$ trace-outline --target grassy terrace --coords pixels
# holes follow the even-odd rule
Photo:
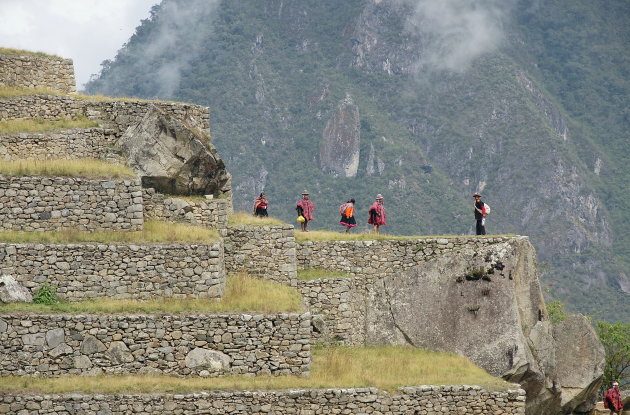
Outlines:
[[[483,238],[506,237],[514,237],[514,234],[494,235],[479,236],[473,235],[395,235],[385,234],[363,233],[350,233],[318,230],[316,231],[302,232],[296,229],[295,234],[296,242],[313,241],[355,241],[378,240],[400,240],[421,239],[456,238],[460,239],[467,238],[474,239]]]
[[[134,102],[155,102],[182,103],[178,101],[173,101],[125,97],[110,97],[102,95],[87,95],[75,93],[70,94],[51,89],[43,88],[34,88],[12,87],[0,86],[0,98],[9,98],[22,96],[39,95],[50,95],[70,97],[70,98],[91,101],[111,101]]]
[[[4,54],[25,55],[38,56],[47,57],[62,58],[56,55],[47,54],[43,52],[36,52],[24,50],[0,47],[0,54]]]
[[[0,175],[13,176],[35,176],[66,177],[107,178],[135,178],[136,174],[133,170],[125,166],[92,159],[54,160],[30,160],[26,160],[4,161],[0,161]]]
[[[25,119],[4,121],[0,121],[0,134],[25,133],[32,133],[54,131],[79,128],[97,127],[98,123],[83,116],[72,119],[47,120],[41,119]]]
[[[173,299],[149,301],[104,299],[75,302],[60,302],[50,305],[27,303],[0,304],[0,313],[24,312],[47,313],[100,314],[169,314],[192,313],[226,313],[255,312],[259,313],[302,312],[302,299],[298,291],[294,288],[270,281],[254,278],[244,274],[236,274],[228,277],[224,295],[221,301],[197,299]]]
[[[180,393],[204,390],[270,390],[298,388],[376,387],[393,392],[397,387],[417,385],[479,385],[493,390],[509,388],[510,384],[492,376],[463,357],[452,354],[402,347],[335,347],[331,348],[316,348],[313,352],[312,374],[310,378],[290,377],[249,377],[233,376],[222,378],[190,378],[186,379],[163,376],[107,376],[87,377],[73,376],[50,379],[19,377],[0,377],[0,393],[68,393],[73,392],[96,393],[135,393],[168,392]]]
[[[230,215],[228,219],[228,225],[231,226],[249,225],[254,226],[271,226],[286,225],[286,223],[278,219],[270,217],[257,217],[247,213],[240,212]]]
[[[0,242],[11,243],[28,243],[61,244],[90,242],[101,243],[176,243],[180,242],[199,243],[213,242],[219,239],[218,231],[201,227],[176,223],[171,223],[151,220],[145,222],[143,231],[125,232],[108,231],[88,232],[72,230],[36,232],[10,231],[0,231]]]

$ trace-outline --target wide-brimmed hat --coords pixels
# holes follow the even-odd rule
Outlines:
[[[304,191],[300,194],[305,195],[309,195],[309,192],[306,190],[302,190]]]
[[[481,195],[480,194],[476,192],[476,193],[473,194],[472,197],[481,197]]]
[[[383,197],[381,194],[377,194],[376,199],[376,200],[380,200],[384,198]]]

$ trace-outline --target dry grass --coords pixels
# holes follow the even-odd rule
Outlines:
[[[123,97],[110,97],[102,95],[87,95],[76,93],[71,93],[71,94],[47,88],[35,88],[13,87],[0,86],[0,98],[9,98],[22,96],[39,95],[51,95],[68,97],[79,100],[96,101],[96,102],[107,101],[138,102],[158,102],[181,103],[177,101],[169,101],[150,99]]]
[[[67,95],[60,92],[51,89],[43,88],[30,88],[12,87],[0,86],[0,98],[10,98],[22,96],[37,95]]]
[[[0,54],[4,54],[25,55],[36,56],[49,57],[62,58],[57,55],[53,55],[42,52],[36,52],[24,50],[0,47]]]
[[[15,176],[37,176],[60,177],[112,178],[135,178],[136,174],[133,170],[123,165],[115,164],[93,159],[53,160],[41,160],[23,159],[25,160],[4,161],[0,161],[0,175]]]
[[[247,213],[241,212],[230,215],[228,219],[228,225],[231,226],[247,225],[258,226],[272,226],[285,225],[287,224],[278,219],[271,217],[257,217]]]
[[[463,357],[452,354],[435,352],[412,348],[398,347],[337,347],[316,349],[313,353],[312,376],[308,378],[290,377],[250,377],[234,376],[222,378],[181,378],[161,376],[129,376],[119,377],[109,376],[87,377],[74,376],[52,379],[17,377],[0,377],[0,393],[68,393],[72,392],[95,393],[135,393],[168,392],[180,393],[204,390],[266,390],[308,388],[375,387],[392,392],[401,386],[428,385],[477,385],[495,390],[510,388],[510,384],[492,376]]]
[[[110,243],[172,243],[183,242],[203,244],[213,242],[219,239],[218,231],[206,228],[178,223],[173,223],[151,220],[145,222],[143,231],[125,232],[108,231],[90,232],[71,230],[36,232],[8,231],[0,231],[0,242],[13,243],[31,243],[54,244],[81,243],[85,242]]]
[[[0,133],[8,134],[26,132],[24,133],[44,132],[80,128],[98,127],[98,123],[89,119],[84,116],[83,116],[72,119],[66,118],[67,119],[53,120],[53,121],[41,119],[25,119],[4,121],[0,121]]]
[[[297,278],[300,280],[311,280],[325,278],[346,278],[353,277],[353,275],[347,273],[335,271],[331,271],[324,269],[305,269],[297,271]]]
[[[243,312],[258,313],[302,312],[302,298],[298,291],[291,287],[270,281],[256,278],[243,274],[228,276],[224,296],[220,301],[204,299],[176,299],[141,301],[137,300],[126,300],[104,299],[76,302],[63,302],[51,305],[20,303],[5,304],[0,306],[0,312],[70,313],[89,314],[170,314],[193,313],[239,313]]]

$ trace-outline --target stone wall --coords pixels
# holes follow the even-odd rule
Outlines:
[[[318,242],[308,241],[299,243],[297,249],[298,269],[316,268],[349,273],[363,276],[370,275],[390,275],[403,271],[441,255],[467,247],[478,248],[513,239],[508,237],[449,237],[451,238],[425,239],[381,240],[367,241],[324,241]]]
[[[43,231],[59,229],[71,229],[87,231],[104,230],[128,231],[141,230],[143,226],[142,190],[139,179],[129,180],[92,179],[73,177],[32,177],[0,176],[0,230]]]
[[[76,92],[73,63],[71,59],[66,59],[54,56],[46,56],[23,54],[0,54],[0,85],[9,87],[30,88],[44,88],[69,93]]]
[[[70,301],[104,298],[126,299],[179,298],[221,298],[225,285],[225,270],[223,262],[223,246],[221,242],[207,245],[149,244],[142,245],[120,244],[61,244],[57,245],[31,244],[0,244],[0,264],[2,273],[12,275],[21,283],[35,293],[45,281],[55,288],[59,296]]]
[[[397,392],[391,394],[372,388],[328,389],[276,391],[214,391],[183,394],[163,393],[142,394],[92,395],[75,394],[57,395],[17,395],[9,393],[0,398],[0,412],[39,415],[77,414],[90,415],[104,414],[117,415],[140,413],[148,415],[175,414],[185,415],[202,414],[256,415],[267,414],[370,414],[393,415],[411,414],[418,415],[493,415],[500,414],[524,415],[525,394],[523,390],[492,391],[470,386],[417,386],[400,388]]]
[[[144,212],[145,217],[160,220],[171,222],[181,222],[216,229],[225,229],[227,226],[228,216],[231,211],[231,199],[184,199],[176,197],[170,197],[157,192],[151,188],[143,188]]]
[[[118,374],[146,373],[185,376],[221,376],[231,374],[273,375],[309,375],[311,356],[310,342],[311,324],[310,314],[246,315],[216,315],[206,314],[184,315],[39,315],[30,313],[22,315],[0,315],[0,376],[55,376],[71,374],[92,375],[101,373]]]
[[[269,226],[231,226],[222,231],[225,247],[225,265],[228,273],[244,272],[267,279],[293,286],[297,285],[296,248],[293,225]]]
[[[298,281],[298,289],[303,297],[304,306],[313,314],[314,339],[322,343],[353,345],[365,345],[365,334],[364,325],[367,287],[370,283],[371,278],[353,277],[351,278],[328,278],[304,281]]]
[[[150,106],[154,105],[167,114],[172,115],[182,120],[186,120],[189,125],[207,131],[209,130],[209,108],[192,104],[156,101],[96,100],[82,99],[70,96],[44,95],[30,95],[0,99],[0,119],[6,120],[35,118],[39,119],[52,120],[84,116],[100,123],[102,127],[112,129],[116,136],[120,136],[129,126],[140,122],[147,112]]]
[[[107,160],[113,161],[116,157],[112,149],[117,137],[111,131],[100,128],[87,128],[85,129],[75,129],[42,133],[26,133],[0,134],[0,159],[6,160],[33,159],[68,159],[87,158]]]

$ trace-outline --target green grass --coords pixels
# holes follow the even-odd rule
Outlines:
[[[115,164],[93,159],[53,160],[39,160],[23,159],[25,160],[3,161],[0,160],[0,175],[13,176],[31,176],[68,177],[105,178],[135,178],[136,174],[133,170],[123,165]]]
[[[8,134],[25,132],[28,133],[54,131],[67,129],[97,127],[98,123],[89,119],[84,116],[83,116],[72,119],[47,120],[41,119],[25,119],[4,121],[0,121],[0,133]]]
[[[165,392],[181,393],[204,390],[266,390],[310,388],[373,387],[392,392],[401,386],[428,385],[477,385],[493,390],[508,389],[511,385],[489,374],[462,356],[406,347],[335,347],[331,348],[316,348],[313,352],[312,374],[310,378],[287,376],[263,376],[255,377],[233,376],[221,378],[182,378],[162,376],[103,376],[91,377],[71,376],[56,378],[0,377],[0,393],[69,393],[73,392],[92,393],[136,393]]]
[[[286,223],[278,219],[271,217],[257,217],[247,213],[240,212],[230,215],[228,219],[228,225],[231,226],[249,225],[256,226],[273,226],[286,225]]]
[[[50,305],[27,303],[14,303],[0,305],[0,313],[23,312],[46,313],[111,314],[170,314],[193,313],[229,313],[252,312],[261,313],[302,312],[302,298],[298,291],[291,287],[270,281],[256,278],[243,274],[228,276],[224,296],[220,301],[205,299],[175,299],[142,301],[138,300],[127,300],[103,299],[75,302],[61,302]]]
[[[323,278],[346,278],[353,277],[353,275],[347,273],[335,271],[331,271],[324,269],[305,269],[297,271],[297,278],[300,280],[311,280]]]
[[[57,55],[53,55],[42,52],[36,52],[24,50],[0,47],[0,54],[4,54],[25,55],[35,56],[50,57],[61,58],[61,57]]]
[[[61,244],[91,242],[102,243],[170,243],[184,242],[204,244],[217,241],[219,238],[218,231],[202,227],[184,224],[150,220],[145,222],[143,230],[130,232],[105,231],[91,232],[71,230],[36,232],[10,231],[0,231],[0,242],[11,243],[28,243]]]

